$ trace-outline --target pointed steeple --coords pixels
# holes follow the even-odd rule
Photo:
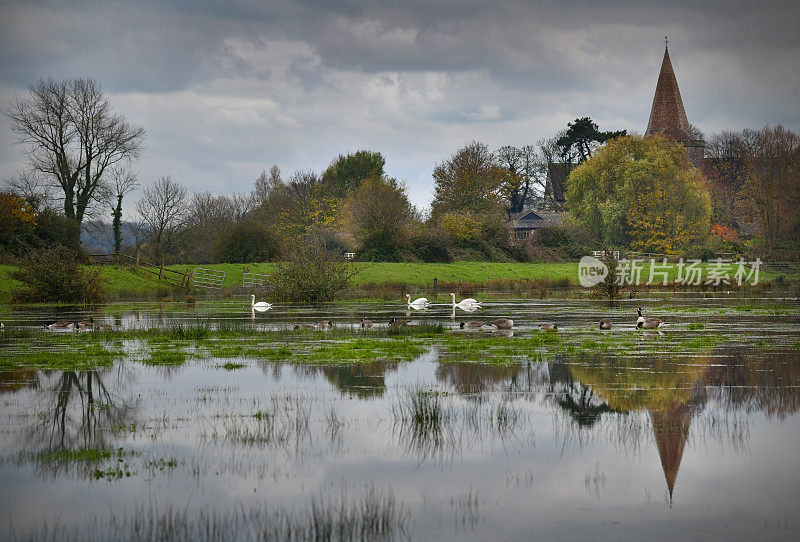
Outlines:
[[[679,141],[691,141],[695,139],[686,115],[682,101],[676,77],[669,56],[668,43],[665,43],[665,51],[649,118],[646,134],[663,133]]]

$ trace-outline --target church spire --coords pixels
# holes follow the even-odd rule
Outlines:
[[[676,77],[670,60],[668,48],[668,40],[665,35],[665,51],[650,114],[646,134],[662,133],[671,137],[678,141],[691,141],[695,139],[687,118],[682,101]]]

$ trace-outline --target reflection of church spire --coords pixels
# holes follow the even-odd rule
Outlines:
[[[661,461],[670,497],[670,507],[672,503],[673,491],[680,466],[690,424],[696,408],[695,405],[682,405],[662,410],[649,410],[653,425],[654,435]]]

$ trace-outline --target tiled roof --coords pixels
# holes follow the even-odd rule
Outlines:
[[[666,48],[657,84],[646,134],[662,133],[672,137],[678,141],[689,141],[695,139],[686,115],[675,74]]]

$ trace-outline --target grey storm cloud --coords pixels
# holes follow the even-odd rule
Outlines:
[[[562,1],[558,2],[410,1],[398,2],[195,2],[0,2],[0,100],[4,102],[41,77],[93,76],[103,84],[117,110],[147,129],[147,150],[138,167],[145,183],[167,173],[196,191],[245,192],[261,170],[277,162],[286,175],[295,169],[323,169],[337,154],[367,147],[385,153],[389,173],[407,182],[412,200],[423,207],[430,200],[432,167],[465,143],[478,138],[493,147],[529,144],[551,135],[577,116],[590,115],[605,129],[644,130],[663,51],[663,35],[670,35],[670,51],[690,121],[706,132],[779,123],[800,129],[800,37],[796,31],[800,10],[796,2],[724,2]],[[9,176],[25,162],[4,117],[0,122],[0,176]]]

